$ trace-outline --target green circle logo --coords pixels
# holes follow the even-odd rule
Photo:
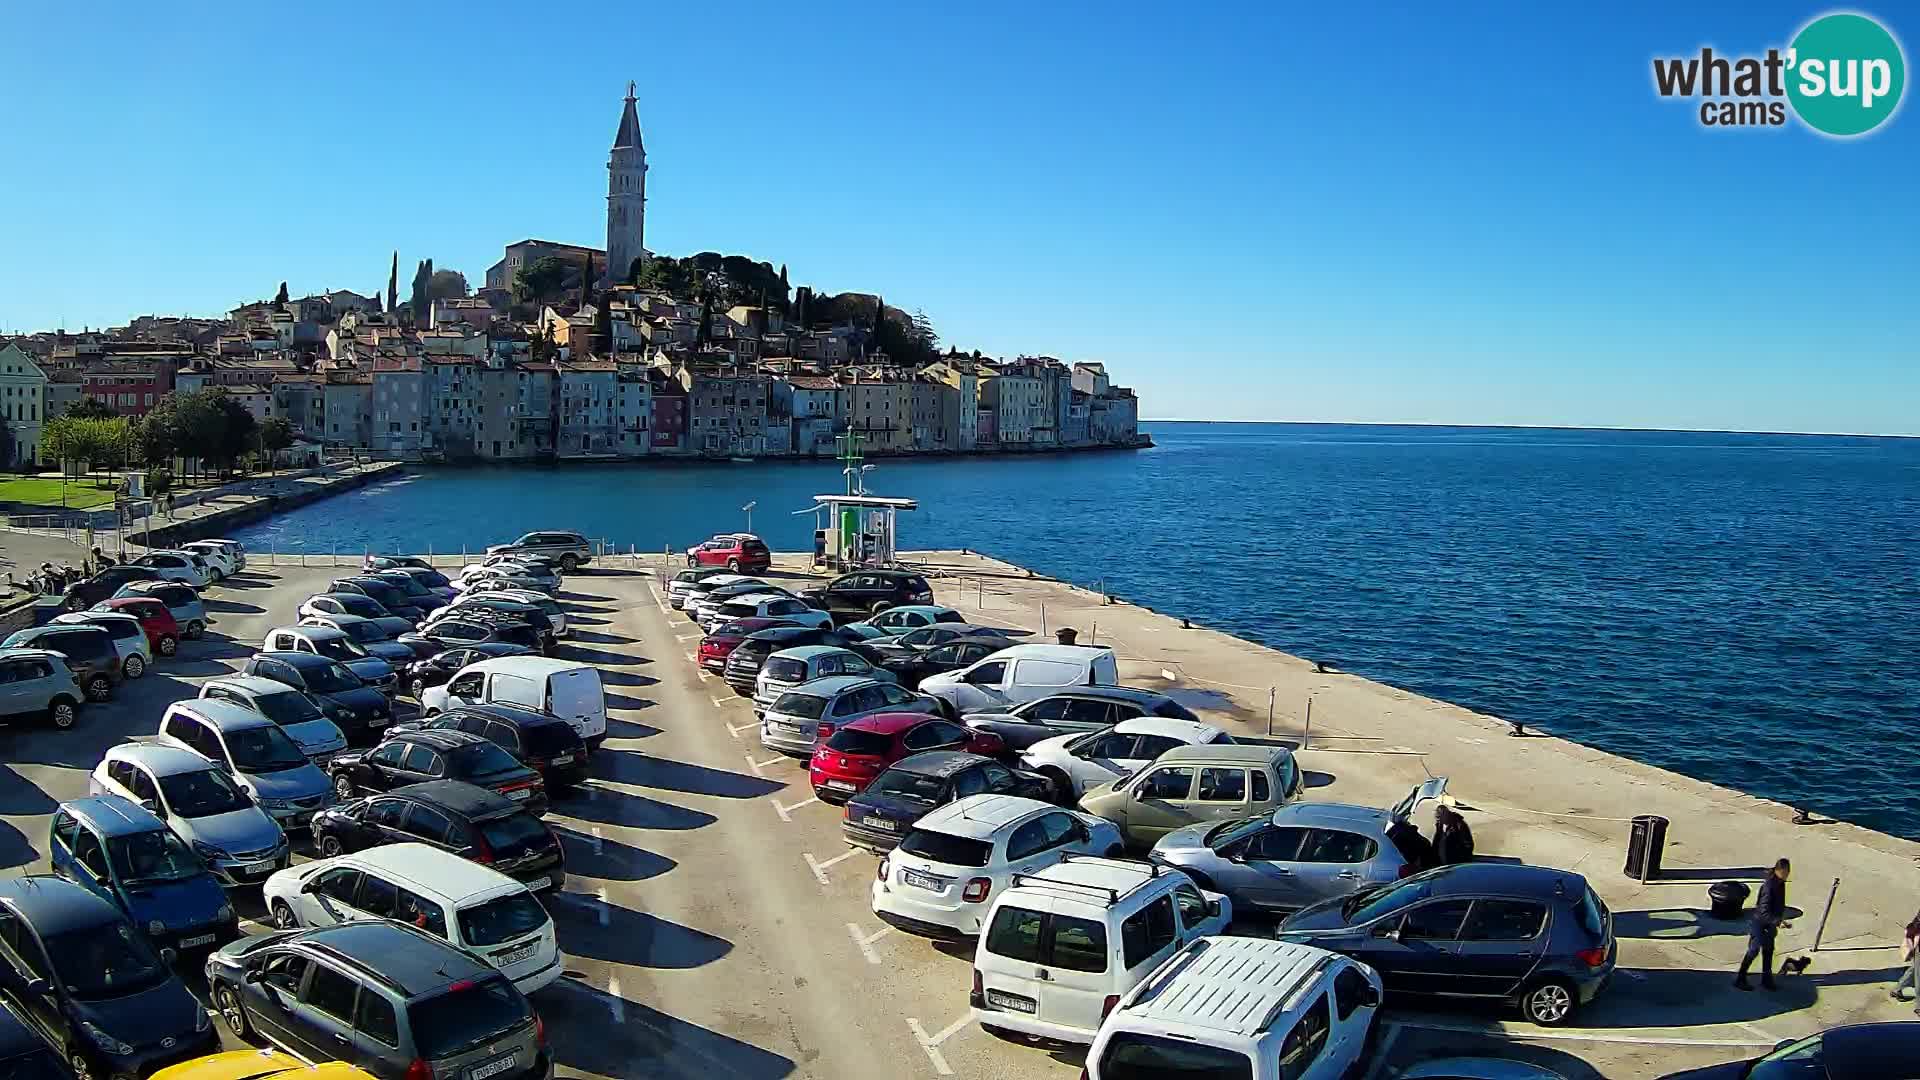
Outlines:
[[[1813,129],[1832,136],[1849,137],[1864,134],[1879,126],[1896,111],[1904,89],[1905,61],[1898,41],[1875,20],[1859,14],[1839,13],[1818,17],[1799,32],[1789,48],[1787,96],[1796,114]]]

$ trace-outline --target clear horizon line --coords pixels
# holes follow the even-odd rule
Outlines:
[[[1480,423],[1420,421],[1255,420],[1224,420],[1156,417],[1139,419],[1138,423],[1247,424],[1310,426],[1457,428],[1492,430],[1641,432],[1656,433],[1777,435],[1782,436],[1904,439],[1920,438],[1920,432],[1900,433],[1831,431],[1794,431],[1763,429],[1667,427],[1619,425]]]

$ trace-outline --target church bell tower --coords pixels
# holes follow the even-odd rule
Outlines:
[[[607,199],[607,272],[609,285],[627,282],[634,261],[643,257],[646,173],[647,167],[636,105],[635,84],[630,82],[619,126],[609,157],[609,193]]]

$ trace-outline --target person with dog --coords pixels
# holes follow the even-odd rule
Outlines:
[[[1901,956],[1904,969],[1889,996],[1896,1001],[1907,1000],[1902,997],[1902,990],[1911,987],[1916,989],[1916,997],[1920,999],[1920,912],[1905,927]],[[1920,1005],[1916,1005],[1915,1014],[1920,1016]]]
[[[1768,990],[1778,989],[1772,975],[1774,946],[1778,930],[1792,925],[1786,917],[1786,887],[1791,871],[1790,859],[1778,859],[1758,891],[1749,929],[1748,947],[1732,984],[1737,990],[1748,991],[1753,988],[1747,981],[1748,971],[1756,957],[1761,957],[1761,988]]]

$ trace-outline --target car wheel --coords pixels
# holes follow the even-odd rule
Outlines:
[[[68,730],[75,726],[78,714],[77,704],[67,697],[53,699],[49,707],[49,719],[53,727],[58,730]]]
[[[874,602],[870,609],[870,614],[877,616],[889,609],[890,605],[884,601]]]
[[[198,620],[194,620],[189,622],[185,630],[185,636],[191,640],[197,640],[201,638],[204,632],[204,624]]]
[[[697,568],[698,564],[697,558],[693,555],[689,554],[686,558],[686,565],[690,568]]]
[[[738,573],[740,568],[740,561],[736,558],[730,558],[726,565],[729,572]]]
[[[94,1080],[98,1073],[93,1067],[88,1055],[79,1051],[74,1051],[68,1055],[68,1062],[73,1075],[78,1080]]]
[[[65,611],[71,613],[77,613],[85,610],[86,606],[84,600],[77,596],[66,599],[63,605]]]
[[[177,653],[178,641],[174,635],[164,635],[158,641],[156,647],[158,654],[164,657],[172,657]]]
[[[336,857],[344,853],[342,841],[336,836],[329,834],[321,837],[318,842],[318,849],[323,857]]]
[[[350,799],[355,797],[356,791],[355,785],[348,775],[342,773],[334,778],[333,785],[336,794],[342,799]]]
[[[272,905],[271,914],[273,924],[277,929],[289,930],[298,928],[298,921],[290,907],[284,900],[275,900]]]
[[[242,1039],[250,1039],[252,1034],[249,1019],[236,991],[230,987],[222,985],[216,988],[213,995],[217,1011],[235,1036]]]
[[[96,675],[86,683],[85,691],[89,699],[96,702],[102,702],[107,701],[111,693],[111,682],[105,675]]]
[[[409,690],[410,694],[417,702],[423,695],[427,687],[424,678],[415,678],[409,685]]]
[[[146,670],[145,660],[139,654],[128,656],[123,665],[124,675],[129,679],[136,679],[142,677]]]
[[[1075,798],[1072,782],[1066,773],[1056,768],[1049,767],[1039,770],[1040,774],[1047,778],[1053,786],[1053,801],[1062,806],[1070,806],[1074,804]]]
[[[562,555],[559,561],[559,565],[563,573],[570,574],[577,572],[579,564],[578,558],[570,553]]]
[[[1563,1024],[1570,1018],[1577,1004],[1577,999],[1573,986],[1563,979],[1551,978],[1534,984],[1523,993],[1520,1002],[1522,1014],[1529,1021],[1542,1026],[1557,1026]]]

